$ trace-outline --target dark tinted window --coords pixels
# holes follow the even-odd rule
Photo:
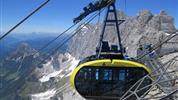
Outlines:
[[[121,67],[104,67],[100,68],[96,67],[87,67],[81,69],[76,76],[75,80],[75,84],[78,92],[85,97],[86,96],[116,96],[118,97],[123,95],[134,83],[147,74],[147,73],[144,69],[140,68],[135,68],[129,67],[131,68]],[[147,84],[152,81],[149,80],[146,84]]]

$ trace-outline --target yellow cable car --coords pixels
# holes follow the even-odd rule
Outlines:
[[[91,56],[86,58],[79,63],[79,64],[73,72],[70,78],[70,81],[75,90],[83,97],[87,99],[102,100],[117,100],[121,98],[136,82],[145,76],[150,74],[151,72],[149,68],[144,65],[137,62],[133,61],[133,59],[126,59],[125,54],[124,56],[125,51],[122,46],[120,34],[119,30],[119,26],[123,21],[124,20],[119,20],[117,19],[117,15],[115,6],[114,2],[108,6],[108,9],[104,23],[104,25],[100,39],[98,48],[96,50],[96,55]],[[119,50],[117,45],[112,45],[110,46],[108,42],[104,41],[103,40],[104,35],[105,31],[107,25],[112,23],[116,26],[116,32],[118,36]],[[152,81],[150,78],[146,79],[142,82],[141,87],[147,86],[148,85],[152,83]],[[140,97],[141,96],[146,93],[151,88],[149,87],[143,89],[137,93]],[[131,97],[126,100],[134,100],[137,98],[134,96],[129,96]],[[115,19],[113,19],[109,18],[109,14],[113,14]]]
[[[79,64],[73,72],[70,78],[70,81],[72,85],[77,91],[80,95],[87,99],[100,99],[111,100],[118,99],[127,92],[127,90],[131,88],[138,80],[147,75],[151,73],[150,69],[144,65],[134,61],[129,60],[125,60],[122,55],[118,52],[117,51],[115,52],[111,49],[112,52],[101,52],[99,60],[96,55],[88,57],[80,62]],[[148,79],[141,85],[146,86],[152,83],[152,79]],[[149,87],[144,89],[138,94],[143,95],[149,88]],[[106,42],[102,43],[106,45]],[[134,97],[130,98],[134,100]],[[101,50],[105,50],[107,49],[103,49]]]

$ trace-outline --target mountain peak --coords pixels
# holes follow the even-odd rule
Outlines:
[[[126,19],[127,16],[126,15],[123,11],[119,10],[118,9],[117,14],[118,18],[122,20],[122,19]]]
[[[37,52],[36,50],[31,47],[26,43],[21,43],[17,48],[15,52],[18,53],[22,53],[27,55],[31,55]]]
[[[166,11],[162,10],[161,10],[159,15],[167,15]]]
[[[8,59],[11,59],[16,60],[20,58],[18,57],[22,58],[21,57],[29,56],[34,54],[38,52],[37,51],[31,47],[26,43],[21,43],[13,53],[9,55],[11,56],[8,57]]]
[[[139,12],[139,16],[142,16],[140,17],[145,16],[152,16],[154,15],[150,12],[152,11],[146,10],[142,10]]]
[[[153,14],[148,10],[142,10],[141,12],[140,10],[138,17],[138,21],[143,28],[153,17]]]
[[[175,31],[175,28],[173,18],[172,16],[167,15],[166,14],[165,11],[161,11],[161,15],[157,14],[159,15],[153,13],[149,10],[143,10],[139,12],[137,16],[125,16],[125,15],[124,12],[120,11],[117,12],[117,15],[119,19],[126,19],[126,21],[120,25],[121,36],[123,43],[124,47],[128,48],[127,50],[127,54],[132,57],[135,57],[139,42],[143,37],[147,37],[150,43],[152,44],[158,41],[162,34],[161,32],[165,32],[163,34],[166,32],[169,33]],[[68,50],[71,54],[73,56],[77,58],[82,59],[90,55],[91,55],[95,54],[95,50],[98,43],[101,32],[102,31],[103,23],[100,23],[100,25],[98,24],[95,25],[91,28],[85,29],[85,31],[80,31],[77,35],[73,37],[72,42]],[[116,33],[115,35],[115,30],[113,27],[109,28],[107,26],[106,30],[106,34],[104,35],[104,39],[108,40],[110,42],[115,44],[118,43],[117,40]],[[113,17],[111,13],[111,15],[108,19],[112,18]],[[166,16],[160,16],[163,15],[165,15]],[[122,17],[124,16],[127,18]]]

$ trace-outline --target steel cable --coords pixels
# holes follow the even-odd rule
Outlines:
[[[24,22],[34,14],[38,11],[50,1],[51,0],[48,0],[46,1],[42,4],[36,9],[27,16],[13,27],[1,37],[0,36],[0,40],[2,40],[4,38],[14,30]]]

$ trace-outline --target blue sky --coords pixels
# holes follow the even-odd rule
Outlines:
[[[93,0],[51,0],[48,5],[47,5],[38,12],[13,32],[16,33],[23,33],[44,32],[49,32],[54,33],[61,32],[67,28],[68,27],[72,25],[72,19],[77,16],[78,16],[83,7]],[[117,0],[117,8],[121,10],[125,11],[126,15],[133,16],[137,15],[140,10],[146,10],[144,9],[150,10],[154,14],[159,14],[160,10],[165,10],[167,13],[175,18],[175,25],[178,26],[178,0],[126,0],[126,10],[125,7],[125,0]],[[13,26],[33,10],[37,7],[43,2],[46,0],[0,0],[1,2],[1,6],[0,4],[1,10],[1,32],[5,32]]]

